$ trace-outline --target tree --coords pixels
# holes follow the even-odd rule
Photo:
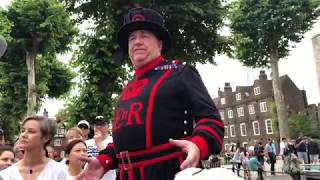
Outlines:
[[[279,126],[280,137],[288,137],[289,133],[287,114],[282,90],[280,85],[278,65],[279,59],[286,57],[294,43],[298,42],[302,39],[305,32],[310,29],[313,24],[320,13],[319,4],[320,6],[319,0],[305,0],[301,1],[285,0],[237,0],[232,3],[230,13],[231,29],[234,36],[233,44],[235,48],[234,56],[247,66],[258,67],[271,67],[272,84],[276,103]]]
[[[303,134],[309,137],[318,138],[320,138],[320,136],[319,132],[320,128],[316,125],[317,121],[316,119],[313,119],[313,117],[304,112],[299,112],[301,113],[296,113],[290,116],[289,119],[290,137],[295,138],[297,138],[298,137],[300,132],[303,132]]]
[[[121,51],[116,43],[116,32],[122,24],[122,16],[127,13],[128,9],[139,6],[152,8],[163,14],[166,21],[166,25],[171,33],[173,41],[173,51],[164,56],[172,58],[177,57],[183,61],[194,63],[199,62],[203,63],[207,62],[214,63],[214,56],[218,53],[227,52],[228,48],[227,43],[227,39],[218,34],[218,29],[223,25],[222,21],[225,13],[225,9],[222,5],[220,0],[207,0],[193,1],[187,0],[175,1],[133,0],[89,0],[84,2],[80,0],[61,0],[67,9],[78,15],[78,22],[88,21],[93,22],[89,33],[85,34],[81,37],[79,42],[81,51],[77,52],[73,61],[74,65],[80,68],[81,81],[80,94],[75,97],[70,99],[66,109],[61,112],[68,120],[75,121],[81,119],[92,119],[95,115],[103,114],[109,117],[111,114],[114,101],[114,96],[120,92],[124,83],[130,76],[127,72],[131,70],[124,52]],[[76,104],[79,108],[75,108]]]
[[[45,56],[47,54],[51,54],[68,51],[73,38],[77,31],[75,27],[75,23],[71,20],[70,15],[65,10],[63,6],[56,0],[14,0],[6,13],[8,18],[13,24],[11,35],[22,48],[21,50],[25,53],[24,57],[26,62],[28,73],[27,114],[30,115],[35,114],[36,102],[37,102],[35,68],[35,61],[38,54]]]
[[[11,141],[15,139],[14,135],[18,134],[19,127],[19,123],[25,115],[27,111],[26,103],[27,101],[26,91],[27,93],[27,78],[28,74],[27,69],[24,63],[24,57],[25,55],[21,46],[10,41],[6,54],[1,58],[0,65],[0,125],[5,131],[6,138]],[[38,56],[36,63],[36,72],[37,76],[36,81],[37,85],[37,98],[38,102],[36,108],[39,108],[44,97],[48,96],[52,98],[58,98],[66,94],[70,91],[72,85],[71,81],[75,76],[70,67],[67,66],[52,56],[44,57]]]

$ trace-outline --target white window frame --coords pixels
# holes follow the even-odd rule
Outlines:
[[[241,123],[240,126],[240,132],[241,136],[247,136],[246,125],[245,123]]]
[[[237,93],[236,95],[236,99],[237,101],[241,100],[241,93]]]
[[[58,138],[56,139],[54,139],[54,145],[55,147],[62,146],[62,142],[63,144],[62,139]]]
[[[65,151],[61,151],[60,153],[60,157],[63,158],[65,157]]]
[[[260,112],[267,112],[267,103],[265,102],[260,102]]]
[[[230,125],[230,137],[235,137],[236,136],[235,125]]]
[[[228,118],[231,119],[233,118],[233,110],[231,109],[229,110],[228,111]]]
[[[248,141],[247,143],[246,141],[242,143],[242,147],[248,147]]]
[[[63,128],[57,128],[57,135],[64,135],[65,133],[65,129]]]
[[[254,95],[258,95],[261,94],[260,87],[254,87],[253,91],[254,89]]]
[[[222,106],[223,105],[225,104],[225,98],[221,98],[220,101]]]
[[[224,150],[227,151],[229,150],[230,146],[230,144],[225,144],[224,146]]]
[[[248,107],[249,114],[255,114],[255,111],[254,104],[249,104]]]
[[[253,121],[252,124],[253,129],[253,133],[255,136],[260,135],[260,126],[258,121]],[[256,132],[255,125],[255,124],[259,125],[257,127],[258,132]]]
[[[272,121],[271,119],[267,119],[265,120],[266,134],[273,134],[273,130]],[[269,130],[270,127],[270,132]]]
[[[224,138],[228,138],[228,134],[229,134],[228,130],[228,126],[224,126],[225,129]]]
[[[223,117],[225,116],[224,111],[220,111],[221,120],[222,120],[226,119]]]
[[[244,108],[242,107],[238,107],[237,110],[238,117],[244,116]]]

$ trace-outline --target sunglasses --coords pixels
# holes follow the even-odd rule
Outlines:
[[[81,129],[88,129],[89,127],[88,126],[84,124],[81,124],[77,126]]]
[[[99,122],[95,122],[94,125],[97,126],[103,126],[107,124],[106,122],[98,121]]]

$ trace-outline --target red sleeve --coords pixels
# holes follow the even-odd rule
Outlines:
[[[109,143],[105,150],[100,151],[98,156],[97,157],[97,158],[101,164],[102,164],[105,169],[105,171],[109,171],[108,170],[117,168],[118,164],[117,157],[116,159],[116,154],[114,149],[114,145],[111,143],[110,145]]]

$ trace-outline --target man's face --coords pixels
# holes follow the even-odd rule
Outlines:
[[[139,69],[147,64],[157,57],[161,55],[162,41],[157,38],[154,34],[149,31],[145,30],[138,30],[131,33],[128,40],[128,53],[132,63],[134,66],[134,68]]]
[[[108,130],[108,124],[105,122],[97,121],[99,122],[95,122],[94,125],[94,130],[95,132],[99,131],[104,135],[106,135]]]

